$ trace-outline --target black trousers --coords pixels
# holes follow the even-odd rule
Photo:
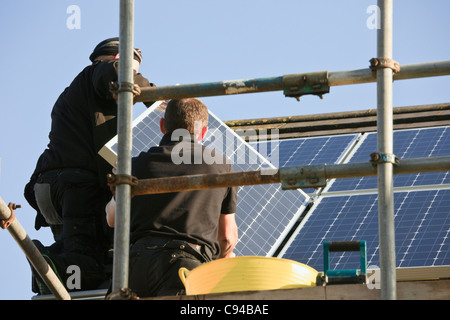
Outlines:
[[[56,242],[50,247],[40,248],[53,263],[59,276],[65,285],[68,277],[73,274],[67,272],[69,266],[79,267],[81,279],[81,287],[74,289],[85,290],[97,289],[100,284],[108,279],[105,270],[105,263],[107,259],[107,254],[112,244],[113,236],[113,231],[107,227],[105,213],[105,206],[109,198],[108,192],[100,187],[96,174],[80,169],[62,169],[49,171],[40,175],[34,187],[37,203],[42,214],[52,229]]]
[[[129,282],[129,288],[140,297],[172,296],[185,294],[184,286],[179,277],[178,271],[182,266],[190,270],[200,265],[211,260],[209,254],[202,249],[198,250],[193,248],[186,241],[147,237],[139,240],[131,246],[130,253]]]

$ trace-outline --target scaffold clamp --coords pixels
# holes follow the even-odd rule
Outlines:
[[[132,187],[137,186],[139,182],[139,180],[135,177],[130,175],[124,174],[108,174],[107,177],[107,183],[110,188],[112,193],[115,194],[115,188],[117,185],[128,184]]]
[[[372,71],[376,71],[379,69],[388,68],[392,69],[393,73],[397,73],[400,72],[400,67],[399,63],[389,58],[372,58],[370,61],[370,68]]]
[[[135,292],[128,288],[120,288],[119,290],[111,292],[106,296],[106,300],[138,300],[139,298]]]
[[[377,164],[384,163],[391,163],[395,165],[398,165],[399,163],[399,158],[393,154],[389,153],[377,153],[375,152],[370,154],[371,159],[370,162],[375,165]]]
[[[112,94],[114,99],[117,101],[118,97],[119,92],[131,92],[133,95],[133,97],[139,96],[142,92],[140,87],[136,84],[127,82],[111,82],[110,85],[110,91]]]
[[[11,213],[10,217],[6,219],[0,219],[0,227],[3,229],[7,229],[15,219],[15,214],[14,210],[18,208],[21,208],[21,205],[18,205],[10,202],[8,205],[9,210],[10,208]]]
[[[326,165],[311,165],[313,166],[297,167],[286,167],[280,168],[280,172],[281,184],[282,190],[287,190],[303,188],[313,188],[318,189],[326,186],[327,182],[326,175]]]
[[[316,95],[323,99],[323,94],[329,93],[330,88],[328,80],[328,71],[319,72],[301,74],[283,75],[283,81],[284,95],[287,97],[294,97],[299,101],[301,96],[309,94]]]

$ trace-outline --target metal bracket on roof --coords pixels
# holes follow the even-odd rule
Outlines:
[[[371,158],[370,162],[375,165],[377,164],[384,163],[391,163],[395,165],[398,165],[399,163],[399,158],[393,154],[389,153],[375,153],[377,152],[369,154]]]
[[[330,88],[328,81],[328,71],[319,72],[300,74],[284,75],[282,81],[283,81],[284,95],[287,97],[294,97],[299,101],[301,96],[309,94],[316,95],[323,99],[323,94],[329,93]]]
[[[326,186],[326,171],[325,169],[326,165],[316,165],[300,167],[284,167],[280,168],[280,172],[281,186],[283,190],[297,189],[302,188],[320,188]]]

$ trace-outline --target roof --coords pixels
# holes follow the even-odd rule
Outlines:
[[[235,131],[239,129],[243,130],[247,141],[252,136],[252,132],[258,136],[260,130],[268,130],[279,129],[279,139],[287,139],[331,135],[368,132],[377,131],[377,109],[366,109],[368,110],[346,112],[328,113],[310,115],[252,119],[243,120],[225,121],[226,124]],[[450,125],[450,103],[442,103],[440,104],[433,104],[413,106],[399,107],[393,108],[394,130],[400,129],[430,127],[448,125]]]

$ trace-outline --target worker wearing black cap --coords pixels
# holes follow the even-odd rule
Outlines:
[[[56,242],[48,248],[35,241],[41,251],[62,280],[64,285],[71,274],[67,274],[67,268],[72,265],[76,266],[80,269],[81,283],[71,283],[68,289],[90,290],[98,288],[107,278],[104,265],[108,250],[112,244],[112,234],[106,226],[104,211],[105,205],[112,196],[106,182],[106,175],[111,172],[111,166],[97,153],[117,132],[117,104],[110,90],[110,83],[117,81],[117,68],[119,55],[119,38],[111,38],[98,43],[89,58],[92,62],[79,73],[68,87],[61,94],[54,105],[51,115],[52,121],[48,147],[40,156],[29,183],[25,186],[25,198],[37,212],[35,223],[35,229],[50,226]],[[137,71],[142,60],[141,50],[134,49],[134,83],[142,87],[154,86]],[[33,291],[39,294],[46,292],[39,278],[35,273]]]
[[[115,56],[118,54],[119,42],[119,38],[115,37],[117,38],[113,38],[107,39],[99,43],[94,49],[92,53],[89,58],[93,63],[99,56]],[[134,60],[138,61],[140,64],[142,61],[142,55],[140,50],[138,49],[134,49]]]

